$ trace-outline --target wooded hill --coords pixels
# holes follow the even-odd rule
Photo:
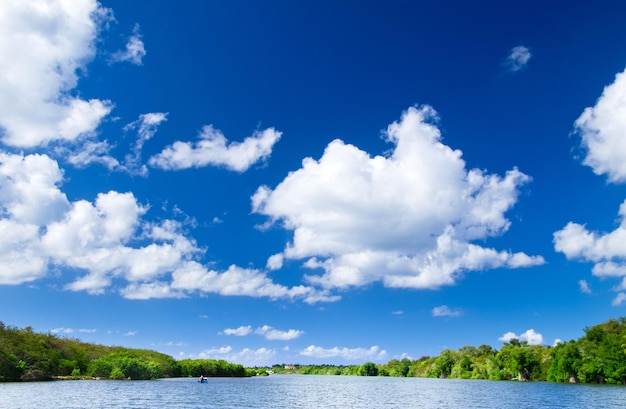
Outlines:
[[[48,334],[34,333],[30,327],[22,329],[5,325],[0,321],[0,381],[13,381],[46,380],[62,377],[79,379],[84,378],[123,379],[143,380],[170,377],[200,376],[241,377],[248,375],[242,365],[229,363],[223,360],[195,360],[187,359],[178,361],[168,355],[149,350],[133,349],[115,346],[106,346],[82,342],[78,340],[63,338]]]

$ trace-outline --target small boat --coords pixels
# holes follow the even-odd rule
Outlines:
[[[196,381],[199,383],[208,383],[208,378],[203,378]]]

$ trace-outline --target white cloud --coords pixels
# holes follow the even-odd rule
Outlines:
[[[612,306],[619,306],[623,304],[626,299],[626,293],[621,292],[616,295],[612,302]]]
[[[269,270],[276,270],[281,269],[283,265],[284,257],[282,253],[278,253],[273,255],[269,257],[266,264],[266,268]]]
[[[120,162],[109,154],[112,148],[112,146],[106,141],[86,141],[83,144],[72,149],[64,148],[60,148],[56,150],[57,154],[64,157],[71,164],[79,168],[84,168],[93,163],[99,164],[104,166],[110,170],[115,170],[120,168]]]
[[[340,358],[348,360],[382,360],[387,356],[387,352],[385,350],[381,350],[378,346],[373,346],[369,349],[363,348],[357,348],[335,347],[328,349],[313,345],[311,345],[299,352],[299,355],[315,358]]]
[[[523,46],[517,46],[513,47],[504,62],[505,67],[512,72],[516,72],[521,70],[525,68],[532,56],[531,52],[527,47]]]
[[[268,366],[274,363],[272,360],[276,355],[276,350],[272,349],[264,348],[253,349],[245,348],[238,352],[233,351],[232,347],[229,346],[225,347],[210,349],[203,351],[196,357],[200,359],[223,359],[229,362],[243,365],[247,367],[258,366]]]
[[[620,183],[626,182],[626,122],[626,70],[617,74],[614,82],[605,88],[595,106],[586,108],[575,123],[575,129],[580,134],[582,147],[587,151],[583,163],[592,168],[596,175],[607,175],[609,182]]]
[[[126,154],[122,163],[110,154],[113,147],[106,141],[92,141],[88,140],[78,146],[66,147],[60,147],[55,149],[56,154],[61,157],[65,157],[68,162],[79,168],[83,168],[95,163],[102,165],[112,171],[124,172],[134,175],[147,176],[148,172],[147,166],[143,164],[141,155],[144,144],[153,137],[156,133],[160,124],[167,120],[167,113],[155,112],[140,115],[138,119],[126,125],[123,129],[125,132],[136,131],[137,137],[134,143],[130,148],[130,153]]]
[[[279,340],[283,341],[292,340],[297,338],[304,334],[304,331],[292,329],[285,331],[278,330],[268,325],[263,325],[265,326],[260,327],[255,330],[255,333],[264,336],[268,340]]]
[[[562,230],[555,232],[553,240],[556,251],[561,252],[569,259],[576,259],[595,263],[591,273],[596,277],[609,278],[623,278],[622,288],[626,285],[626,199],[621,205],[619,211],[619,224],[613,232],[604,233],[589,231],[585,226],[570,221]]]
[[[534,329],[530,329],[520,335],[519,336],[512,332],[506,333],[501,337],[497,339],[504,342],[508,342],[513,339],[517,339],[521,341],[527,341],[529,345],[541,345],[543,342],[543,336],[539,333],[535,333]]]
[[[136,65],[141,65],[143,57],[146,55],[145,47],[141,37],[139,24],[136,24],[133,30],[133,35],[128,40],[125,49],[115,52],[111,57],[111,62],[129,62]]]
[[[581,293],[590,294],[592,293],[592,291],[587,281],[585,280],[579,280],[579,285]]]
[[[275,283],[261,270],[243,268],[232,265],[225,271],[221,273],[214,270],[209,270],[199,263],[189,262],[176,269],[173,273],[172,288],[187,291],[199,291],[207,293],[217,293],[223,295],[244,295],[254,297],[267,297],[271,299],[287,298],[291,299],[302,298],[305,302],[312,303],[326,301],[336,301],[338,297],[328,295],[325,291],[316,290],[311,287],[303,286],[288,287]]]
[[[98,331],[95,329],[78,329],[59,327],[61,328],[54,328],[50,330],[50,333],[55,334],[72,334],[77,332],[80,333],[94,333]]]
[[[168,170],[177,170],[195,167],[201,167],[210,165],[221,166],[234,171],[243,172],[258,161],[267,159],[271,154],[273,145],[280,139],[281,133],[271,128],[261,131],[255,131],[253,135],[247,138],[242,142],[233,142],[229,144],[222,132],[209,125],[203,128],[199,136],[200,140],[195,143],[177,141],[167,147],[160,153],[150,159],[149,165]]]
[[[432,311],[432,315],[435,317],[457,317],[462,315],[462,311],[459,309],[454,309],[454,310],[445,305],[440,305],[442,306],[434,307]]]
[[[626,109],[626,71],[617,74],[614,82],[605,88],[595,106],[586,108],[575,122],[575,130],[581,135],[581,145],[587,152],[583,163],[592,168],[596,175],[607,175],[609,183],[626,183]],[[564,254],[567,258],[594,263],[592,275],[603,278],[622,278],[621,284],[615,290],[626,290],[626,199],[618,210],[618,225],[613,231],[607,232],[590,231],[584,224],[570,222],[562,229],[552,234],[555,250]],[[613,301],[614,306],[622,301],[619,294]],[[581,284],[581,292],[589,288]]]
[[[31,155],[25,156],[8,154],[0,151],[0,215],[8,218],[14,222],[33,225],[40,225],[59,220],[71,206],[66,196],[59,188],[63,178],[63,171],[59,168],[57,163],[45,155]]]
[[[42,253],[40,242],[40,226],[60,220],[71,205],[59,187],[64,175],[56,162],[44,155],[32,155],[26,156],[6,154],[0,151],[0,284],[18,284],[35,280],[42,277],[46,274],[48,258]]]
[[[30,1],[6,0],[0,3],[0,70],[3,74],[0,78],[0,133],[3,143],[17,147],[35,147],[56,140],[73,141],[81,136],[92,134],[102,120],[112,109],[112,102],[95,99],[84,100],[70,94],[78,82],[78,73],[95,55],[95,44],[101,17],[107,15],[109,10],[102,8],[96,0],[57,1],[35,0]]]
[[[196,260],[204,254],[194,240],[186,236],[181,222],[169,219],[153,222],[144,220],[150,206],[140,204],[132,193],[109,192],[98,194],[94,202],[83,200],[70,202],[60,188],[64,173],[55,161],[44,155],[17,155],[0,152],[0,284],[20,284],[44,277],[51,268],[60,268],[72,273],[63,276],[72,280],[64,287],[70,290],[100,294],[112,288],[119,291],[123,297],[135,299],[186,297],[191,292],[218,293],[224,295],[296,299],[301,299],[309,303],[335,301],[340,297],[330,295],[327,291],[305,286],[287,287],[273,282],[263,271],[232,266],[224,272],[210,270]],[[290,337],[294,333],[268,332],[277,337]]]
[[[131,153],[125,156],[123,169],[129,173],[144,176],[148,174],[147,166],[141,163],[141,152],[145,143],[153,137],[157,131],[161,123],[167,120],[167,113],[155,112],[140,115],[138,119],[130,123],[124,127],[124,131],[137,130],[137,138],[135,144],[131,149]]]
[[[131,283],[120,290],[120,295],[127,299],[142,300],[165,298],[183,298],[187,296],[181,291],[177,291],[172,289],[169,282],[159,281],[154,281],[150,282]],[[96,275],[88,275],[76,281],[68,286],[68,289],[76,291],[86,290],[91,293],[97,294],[103,292],[105,287],[111,284],[111,280],[95,281],[91,283],[91,279],[96,280],[100,277]]]
[[[321,159],[305,158],[300,170],[292,172],[273,190],[262,185],[252,197],[253,211],[268,216],[272,222],[281,222],[284,227],[294,231],[292,241],[286,245],[283,255],[288,259],[307,259],[304,266],[324,269],[324,275],[307,275],[309,282],[328,289],[363,285],[380,280],[388,287],[433,288],[454,283],[464,271],[504,267],[511,268],[543,264],[543,258],[485,248],[471,242],[503,234],[511,225],[505,214],[517,201],[519,187],[531,179],[516,169],[508,171],[504,178],[475,169],[467,171],[460,151],[452,149],[442,143],[439,129],[431,123],[437,119],[433,108],[426,106],[407,110],[400,121],[389,125],[386,139],[396,147],[388,157],[370,155],[354,146],[336,139],[327,146]]]
[[[225,335],[244,336],[248,335],[253,332],[252,331],[252,327],[248,325],[249,326],[241,326],[237,328],[233,329],[229,328],[223,330],[223,334]]]

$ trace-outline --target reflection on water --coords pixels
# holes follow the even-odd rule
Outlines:
[[[80,408],[126,408],[130,409],[175,408],[409,408],[483,408],[487,409],[524,408],[624,408],[626,401],[626,388],[618,386],[599,386],[544,383],[533,383],[407,378],[329,376],[303,376],[273,375],[269,377],[245,378],[211,378],[207,384],[200,384],[193,378],[146,381],[68,381],[0,384],[0,408],[57,408],[61,409]]]

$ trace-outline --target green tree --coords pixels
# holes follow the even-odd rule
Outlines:
[[[370,362],[366,362],[360,366],[358,373],[361,376],[377,376],[378,374],[378,369],[374,363]]]
[[[619,320],[611,319],[604,323],[589,328],[585,328],[586,335],[578,341],[582,358],[582,362],[578,370],[578,376],[581,382],[592,383],[626,384],[626,356],[622,348],[622,340],[626,332],[626,318],[620,318]]]
[[[460,358],[460,354],[456,351],[445,349],[434,361],[434,365],[431,370],[428,376],[432,377],[445,378],[449,377],[455,364]]]
[[[109,375],[109,378],[114,380],[118,380],[125,379],[126,377],[123,371],[118,367],[114,367],[111,371]]]
[[[578,372],[582,364],[582,356],[577,342],[572,340],[566,343],[559,343],[551,350],[552,360],[547,376],[547,381],[562,382],[578,382]]]

